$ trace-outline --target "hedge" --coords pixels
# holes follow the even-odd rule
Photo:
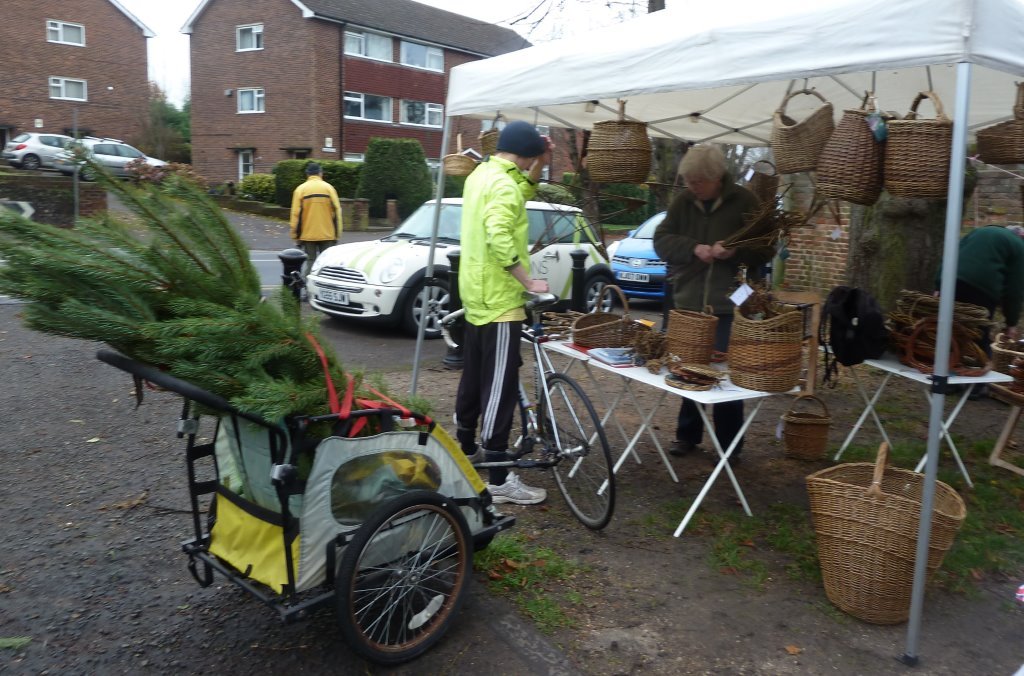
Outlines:
[[[600,192],[598,206],[601,223],[621,225],[639,225],[655,213],[653,194],[645,186],[623,183],[609,183],[599,185]],[[637,205],[632,199],[628,202],[614,199],[615,195],[643,200],[644,204],[638,208],[628,209]],[[576,180],[576,173],[566,172],[563,176],[563,183],[573,185]]]
[[[264,174],[256,173],[245,176],[240,182],[238,186],[238,193],[247,199],[254,199],[263,202],[274,202],[275,198],[275,177],[271,174]]]
[[[317,161],[322,166],[324,179],[335,188],[340,198],[352,198],[356,196],[362,164],[335,160],[320,160],[302,159],[280,161],[274,166],[273,173],[275,180],[274,202],[281,206],[290,207],[294,189],[306,180],[305,168],[311,162]]]
[[[394,139],[374,137],[370,139],[366,152],[357,195],[368,200],[370,215],[377,218],[385,217],[387,200],[396,198],[400,217],[405,218],[432,196],[432,181],[421,144],[416,139]]]

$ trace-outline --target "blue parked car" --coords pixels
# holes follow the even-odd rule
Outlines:
[[[626,238],[609,245],[612,272],[617,284],[627,297],[662,300],[664,296],[664,283],[666,275],[666,263],[658,258],[653,246],[653,238],[656,228],[666,216],[666,212],[659,212],[648,219],[636,229],[629,232]]]

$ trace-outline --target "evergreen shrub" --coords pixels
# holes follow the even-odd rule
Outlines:
[[[251,174],[244,177],[241,181],[238,187],[238,191],[244,198],[257,200],[261,202],[275,202],[275,177],[271,174]]]
[[[331,184],[337,191],[339,198],[353,198],[356,194],[362,164],[335,160],[302,159],[280,161],[274,166],[275,188],[274,202],[283,207],[290,207],[293,193],[296,187],[306,180],[305,168],[311,162],[318,162],[322,167],[324,180]]]
[[[432,196],[432,181],[423,150],[417,139],[370,138],[361,174],[357,195],[368,200],[370,216],[378,218],[386,217],[386,200],[396,198],[400,217],[405,218]]]

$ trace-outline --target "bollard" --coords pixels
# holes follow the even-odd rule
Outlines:
[[[588,256],[587,252],[581,249],[577,249],[569,253],[572,260],[572,284],[570,308],[575,311],[582,312],[587,312],[587,305],[585,295],[585,262]]]
[[[288,248],[280,252],[278,256],[282,263],[283,269],[282,276],[282,282],[284,286],[291,290],[297,299],[301,298],[301,293],[304,287],[304,280],[302,279],[301,272],[303,265],[307,259],[307,255],[302,250],[295,248]]]
[[[461,308],[461,299],[459,294],[458,275],[460,260],[460,251],[454,251],[447,254],[450,266],[448,274],[449,296],[448,313],[454,312]],[[454,348],[448,345],[446,354],[442,361],[445,368],[457,370],[462,368],[464,360],[463,355],[462,340],[465,332],[452,326],[452,335],[460,345]],[[465,319],[459,319],[458,323],[464,326]]]

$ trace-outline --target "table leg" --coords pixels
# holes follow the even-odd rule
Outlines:
[[[959,400],[945,420],[941,425],[940,440],[945,439],[954,457],[956,463],[968,486],[973,488],[973,484],[959,454],[949,431],[953,423],[968,400],[975,384],[972,383],[967,385]],[[920,460],[914,470],[920,473],[927,460],[927,453]],[[930,391],[927,387],[924,391],[926,400],[930,401]]]
[[[1024,469],[1004,460],[1000,457],[1013,434],[1020,419],[1023,410],[1020,406],[1014,405],[995,445],[989,458],[990,465],[1001,467],[1014,472],[1020,475],[1024,475]]]
[[[587,362],[583,362],[584,369],[595,390],[599,395],[604,411],[601,420],[602,427],[608,428],[608,421],[612,420],[627,447],[632,448],[629,435],[622,426],[618,418],[612,418],[613,414],[626,393],[628,385],[628,380],[624,378],[622,386],[616,394],[612,402],[608,404],[608,395],[597,379]],[[637,464],[643,464],[634,450],[632,454]]]
[[[871,415],[884,441],[892,448],[892,444],[874,408],[893,373],[886,373],[873,397],[869,398],[858,376],[855,368],[851,367],[847,370],[851,373],[866,406],[860,416],[834,457],[834,461],[838,461],[843,453],[854,438],[868,415]]]
[[[748,416],[727,449],[723,451],[703,406],[699,405],[697,407],[715,449],[719,456],[719,461],[674,533],[674,537],[679,537],[688,524],[699,506],[723,469],[725,470],[747,515],[753,516],[749,506],[728,461],[739,442],[743,437],[765,400],[760,398]]]
[[[678,478],[670,462],[650,424],[656,412],[664,401],[668,393],[662,389],[658,398],[653,406],[649,408],[646,417],[632,387],[632,383],[628,379],[623,378],[626,382],[626,388],[641,419],[641,423],[633,440],[633,446],[643,431],[647,432],[657,451],[661,457],[670,475],[675,482],[679,482]]]

